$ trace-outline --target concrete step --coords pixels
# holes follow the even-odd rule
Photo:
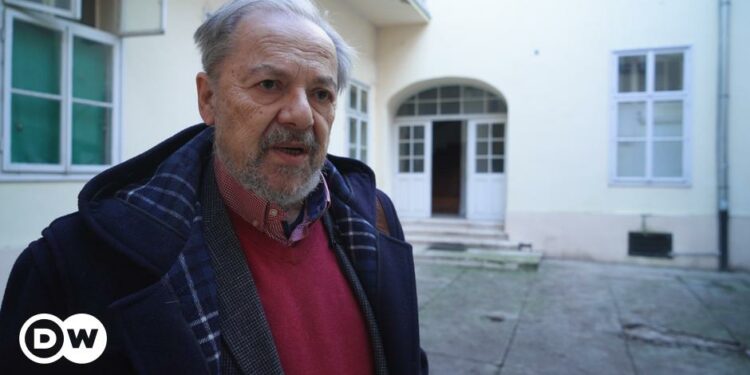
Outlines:
[[[454,218],[431,218],[429,219],[412,219],[402,221],[406,239],[413,244],[438,244],[442,243],[453,244],[459,244],[465,247],[475,247],[497,249],[517,249],[519,244],[511,243],[503,229],[503,224],[496,222],[472,221]]]
[[[423,234],[414,234],[409,232],[404,234],[407,241],[413,244],[460,244],[466,247],[475,247],[497,249],[518,249],[520,244],[507,240],[507,236],[505,237],[474,236],[463,234],[433,234],[429,233]]]
[[[436,263],[443,263],[460,266],[517,270],[523,270],[536,271],[543,257],[543,253],[532,251],[508,250],[493,250],[482,248],[467,248],[458,252],[454,249],[441,249],[439,245],[414,245],[414,257],[416,261]]]

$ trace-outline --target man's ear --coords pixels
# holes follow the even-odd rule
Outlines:
[[[199,110],[200,114],[204,122],[208,125],[214,125],[215,121],[215,113],[213,103],[214,95],[211,83],[207,73],[201,72],[196,75],[196,82]]]

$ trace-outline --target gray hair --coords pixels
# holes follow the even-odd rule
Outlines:
[[[239,22],[248,15],[260,10],[271,10],[301,17],[312,22],[321,28],[332,40],[336,50],[337,58],[337,73],[338,91],[341,92],[347,85],[350,75],[354,51],[325,19],[311,0],[234,0],[224,5],[211,15],[195,32],[194,39],[201,52],[203,68],[211,78],[217,78],[217,67],[229,53],[232,47],[232,36]]]

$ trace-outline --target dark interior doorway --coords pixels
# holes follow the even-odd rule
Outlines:
[[[462,121],[444,121],[433,123],[432,187],[432,214],[461,215],[461,190],[462,140]]]

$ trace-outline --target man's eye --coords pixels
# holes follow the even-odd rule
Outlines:
[[[325,90],[319,90],[314,93],[315,97],[318,101],[326,101],[331,100],[333,96],[332,95],[329,91]]]
[[[272,80],[264,80],[260,82],[260,86],[264,89],[268,90],[272,90],[278,87],[278,83],[276,81]]]

